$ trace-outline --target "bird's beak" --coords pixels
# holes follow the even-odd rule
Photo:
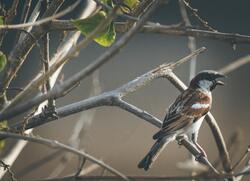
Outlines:
[[[222,74],[218,73],[216,76],[216,78],[226,78],[226,76]],[[216,80],[216,85],[225,85],[225,83],[219,80]]]
[[[223,85],[224,87],[225,83],[219,80],[216,80],[216,85]]]

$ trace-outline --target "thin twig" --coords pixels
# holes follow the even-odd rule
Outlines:
[[[4,159],[11,167],[15,161],[25,146],[26,146],[27,142],[23,140],[19,140],[12,148],[4,158]],[[53,1],[48,9],[46,10],[44,15],[45,17],[50,15],[51,14],[55,13],[56,10],[62,5],[63,1],[60,1],[56,0],[54,1]],[[60,70],[59,70],[51,76],[51,85],[52,87],[55,83],[58,76],[60,72]],[[41,113],[42,109],[46,104],[46,102],[44,102],[39,105],[37,110],[35,113],[35,115]],[[6,172],[7,171],[5,171],[1,169],[0,172],[0,178],[2,178]],[[25,134],[27,134],[31,133],[33,129],[30,129],[26,131]],[[38,13],[33,12],[36,14]],[[79,37],[78,35],[77,39]],[[71,45],[70,42],[69,45]]]
[[[249,154],[250,150],[250,146],[248,146],[247,150],[245,152],[239,160],[234,164],[233,169],[234,170],[246,160]]]
[[[185,27],[190,27],[192,26],[187,13],[185,4],[184,4],[183,0],[179,0],[179,4],[181,16],[184,23]],[[190,82],[195,75],[196,73],[196,57],[193,57],[192,61],[190,61],[189,70],[189,80]],[[196,39],[194,37],[190,36],[188,36],[188,41],[187,46],[190,52],[191,52],[195,51],[196,47]],[[193,166],[196,162],[195,161],[195,157],[191,154],[190,156],[189,154],[190,160],[193,164]],[[193,171],[192,170],[191,175],[195,175],[196,173],[197,172]]]
[[[191,142],[187,141],[189,140],[182,136],[180,136],[176,138],[177,142],[181,145],[185,146],[186,149],[190,151],[189,152],[196,158],[196,160],[205,165],[216,174],[218,175],[220,174],[213,166],[208,160],[205,156],[201,156],[201,154],[199,150],[195,147],[193,146]]]
[[[184,0],[179,0],[179,3],[181,15],[185,25],[185,27],[190,27],[192,26],[187,13],[185,3],[184,5]],[[195,57],[194,56],[193,61],[190,62],[190,66],[189,79],[190,80],[195,76],[196,72],[196,57]],[[188,48],[190,52],[193,52],[196,48],[196,39],[193,37],[192,36],[188,36]]]
[[[31,36],[24,36],[23,38],[19,38],[23,41],[18,41],[18,42],[15,46],[10,53],[8,57],[8,62],[4,70],[4,74],[1,78],[2,86],[0,89],[0,96],[1,94],[3,98],[4,99],[0,100],[0,106],[2,103],[2,105],[6,104],[6,99],[7,101],[6,94],[6,89],[10,84],[23,64],[28,54],[35,44],[36,40],[40,39],[45,32],[42,28],[46,28],[42,26],[36,26],[30,34],[34,35],[35,39],[30,37]],[[60,7],[63,4],[64,0],[54,0],[50,5],[50,6],[45,12],[43,16],[44,18],[53,15]],[[40,10],[35,8],[35,10],[39,12],[34,12],[34,14],[39,14]],[[36,19],[36,15],[34,18],[32,14],[32,18]],[[40,3],[40,1],[37,2]]]
[[[43,165],[48,163],[50,161],[62,155],[63,151],[62,150],[58,150],[50,154],[45,156],[38,160],[23,168],[18,172],[17,172],[16,176],[19,178],[23,177],[29,173],[30,173],[39,168]]]
[[[250,159],[249,159],[244,167],[242,168],[240,172],[242,174],[238,174],[238,175],[235,180],[236,181],[241,181],[243,178],[245,176],[249,174],[250,174]]]
[[[216,30],[209,25],[207,21],[206,21],[202,18],[199,16],[197,12],[198,12],[198,10],[191,7],[189,3],[184,0],[182,0],[183,2],[186,6],[196,18],[200,21],[203,26],[209,30],[214,31],[218,31]]]
[[[162,25],[158,23],[154,23],[154,24],[150,23],[152,24],[147,24],[142,27],[139,32],[144,33],[155,33],[167,35],[180,36],[191,36],[197,38],[203,38],[221,41],[227,42],[231,44],[234,43],[250,43],[250,36],[246,35],[243,35],[235,33],[216,32],[212,31],[198,29],[192,28],[186,28],[179,25],[181,24],[175,25]],[[51,22],[50,31],[56,31],[60,30],[69,31],[74,31],[78,30],[76,28],[71,21],[67,20],[56,20]],[[126,32],[127,30],[127,23],[121,22],[117,22],[115,23],[116,27],[116,31],[122,33]]]
[[[49,98],[53,98],[55,99],[60,97],[71,88],[79,82],[79,81],[88,76],[105,63],[118,53],[121,48],[126,45],[133,36],[141,27],[150,16],[157,7],[161,4],[161,0],[155,0],[151,7],[150,8],[142,18],[136,24],[115,43],[114,43],[110,49],[109,49],[97,59],[82,70],[74,75],[70,78],[64,81],[64,83],[58,86],[57,86],[50,91],[37,97],[24,106],[25,105],[19,106],[17,106],[13,109],[17,110],[15,112],[12,108],[11,114],[4,110],[11,106],[11,103],[7,106],[1,112],[0,119],[1,119],[7,115],[12,117],[17,115],[25,110],[26,110],[40,103]],[[52,66],[50,70],[46,76],[39,79],[37,82],[38,85],[47,77],[54,71],[58,68],[54,66]],[[20,93],[19,98],[15,98],[16,102],[22,98],[24,94],[29,92],[30,91],[25,90]],[[82,47],[81,43],[80,45],[76,47],[75,51],[72,51],[70,55],[74,54],[78,49]],[[85,40],[92,35],[94,36],[94,34],[100,31],[93,31]],[[70,57],[66,57],[67,59],[63,59],[60,63],[65,63],[68,59]],[[111,13],[110,18],[112,18],[115,14],[116,13]],[[95,29],[102,28],[103,24],[101,27],[99,27],[99,26]],[[34,86],[32,86],[31,89],[34,89]],[[86,45],[86,42],[84,42],[84,45]]]
[[[105,168],[110,172],[115,175],[125,180],[129,181],[129,179],[123,174],[117,170],[108,165],[92,156],[84,152],[61,143],[57,141],[43,138],[39,137],[31,136],[25,136],[8,132],[0,131],[0,134],[1,136],[5,136],[16,139],[25,140],[31,142],[41,144],[50,147],[50,148],[64,150],[70,152],[79,156],[82,156],[94,163],[95,163]]]
[[[238,149],[241,137],[240,134],[239,130],[236,130],[236,131],[232,133],[226,143],[228,149],[230,153],[231,160],[232,160],[234,155],[235,155],[236,152],[238,152]],[[215,168],[219,165],[220,161],[220,157],[218,156],[213,163],[213,164]]]
[[[80,175],[86,162],[86,158],[85,157],[81,157],[80,159],[80,163],[76,173],[75,174],[76,177]]]
[[[243,57],[242,57],[237,60],[236,60],[229,64],[225,66],[218,70],[218,72],[220,72],[226,75],[227,74],[234,71],[235,70],[241,67],[242,66],[246,65],[246,64],[250,63],[250,55],[248,55]]]
[[[190,176],[126,176],[130,179],[134,181],[138,181],[149,180],[153,181],[158,180],[168,180],[172,181],[175,180],[185,180],[183,181],[192,180],[210,180],[227,178],[232,176],[236,176],[238,177],[244,175],[250,175],[250,172],[248,171],[244,171],[246,172],[241,172],[234,174],[226,174],[216,175],[206,176],[202,175]],[[95,180],[114,180],[118,181],[121,180],[121,179],[115,176],[77,176],[79,177],[71,176],[67,176],[65,177],[49,179],[43,179],[38,181],[76,181]]]
[[[201,48],[183,58],[175,62],[171,63],[167,63],[163,64],[152,70],[142,75],[131,81],[116,89],[111,91],[105,92],[99,95],[59,108],[55,111],[58,113],[59,118],[61,118],[86,110],[90,109],[94,107],[105,106],[111,106],[113,105],[121,107],[123,109],[135,114],[140,117],[153,124],[157,126],[161,126],[161,121],[155,117],[151,115],[145,111],[139,111],[135,106],[128,104],[130,103],[121,102],[120,98],[125,96],[135,91],[148,84],[155,79],[165,77],[170,74],[172,75],[173,74],[171,70],[190,60],[194,56],[196,56],[205,51],[205,48]],[[55,118],[43,117],[38,115],[32,118],[27,125],[25,129],[30,129],[49,122],[55,120]],[[10,125],[10,130],[19,130],[22,124],[18,123],[14,125]]]
[[[66,52],[67,54],[63,56],[51,65],[50,69],[45,74],[41,74],[37,76],[34,81],[30,82],[24,89],[21,93],[16,96],[8,105],[3,108],[1,112],[15,104],[27,95],[34,91],[35,89],[37,92],[37,88],[45,81],[55,72],[63,66],[67,61],[72,60],[75,56],[80,50],[82,48],[88,45],[95,36],[109,24],[114,17],[117,9],[114,9],[108,16],[108,17],[101,22],[95,29],[95,30],[90,33],[87,37],[78,44],[75,46],[73,46],[71,51],[70,52]],[[74,86],[79,82],[75,82],[71,84],[73,85],[68,85],[68,87],[64,88],[65,90],[57,86],[45,94],[43,94],[43,97],[45,96],[44,95],[52,94],[56,92],[57,94],[58,89],[62,89],[61,91],[61,95],[57,96],[59,97],[63,95],[67,90],[72,88],[72,86]],[[57,97],[50,96],[49,98],[53,98],[55,99]],[[41,98],[44,100],[48,98]]]
[[[46,23],[52,21],[50,20],[56,19],[63,16],[67,14],[73,10],[80,4],[81,0],[76,1],[73,5],[72,5],[68,7],[60,12],[49,17],[44,18],[40,20],[30,23],[15,24],[9,25],[5,24],[7,25],[0,25],[0,29],[15,29],[26,28],[32,26],[38,26]]]
[[[22,10],[21,19],[20,18],[20,23],[26,23],[28,19],[29,11],[30,13],[31,0],[25,0],[24,7]],[[18,42],[21,34],[21,32],[17,32],[16,39],[16,43]]]
[[[84,137],[84,135],[88,129],[93,119],[95,114],[95,110],[88,110],[90,111],[82,112],[72,131],[72,133],[68,141],[68,145],[74,148],[79,149],[80,147],[80,140],[83,141]],[[68,154],[66,154],[60,159],[60,163],[55,167],[49,176],[49,178],[57,177],[68,165],[72,158],[72,155]],[[99,78],[99,72],[98,70],[93,74],[92,79],[92,88],[90,92],[90,97],[97,95],[101,93],[101,88]],[[83,159],[85,158],[81,158],[81,160]],[[84,165],[83,163],[82,168]]]
[[[0,161],[0,167],[3,167],[5,171],[6,169],[9,174],[11,179],[11,181],[17,181],[16,177],[15,179],[15,174],[14,173],[10,168],[10,166],[6,164],[1,160]]]

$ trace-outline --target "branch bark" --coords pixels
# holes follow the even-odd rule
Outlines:
[[[150,23],[145,25],[141,28],[139,32],[144,33],[154,33],[166,35],[181,36],[191,36],[197,38],[203,38],[215,40],[222,41],[229,43],[236,44],[245,43],[249,44],[250,42],[250,36],[246,35],[243,35],[235,33],[228,33],[215,31],[211,31],[198,29],[187,27],[186,28],[179,25],[168,25],[154,24]],[[51,22],[50,31],[56,31],[60,30],[71,31],[76,31],[76,29],[72,23],[73,22],[71,22],[67,20],[55,20]],[[116,27],[116,31],[122,33],[126,32],[128,30],[127,28],[127,24],[123,22],[117,22],[115,23]]]
[[[84,152],[61,143],[57,141],[43,138],[39,137],[31,136],[25,136],[8,132],[0,131],[0,136],[5,136],[16,139],[23,140],[27,141],[44,145],[54,149],[59,149],[64,150],[68,152],[70,152],[76,155],[84,157],[92,162],[97,164],[103,167],[111,173],[123,179],[124,180],[129,181],[129,179],[123,174],[117,170],[106,164],[100,160]]]
[[[35,42],[34,38],[29,37],[31,36],[26,35],[21,42],[20,40],[13,49],[8,57],[8,63],[6,66],[4,73],[1,80],[2,84],[0,91],[0,95],[4,99],[0,100],[0,104],[4,105],[6,100],[6,93],[5,91],[7,87],[9,87],[10,84],[13,79],[16,75],[17,71],[19,70],[26,58],[29,53],[35,44]],[[51,4],[47,11],[44,13],[43,17],[48,17],[52,15],[60,8],[64,1],[65,0],[56,0],[51,3]],[[45,28],[47,28],[47,26],[42,25],[44,26],[39,26],[35,27],[33,31],[31,33],[37,40],[41,38],[46,32]]]
[[[136,91],[142,87],[145,86],[155,79],[163,77],[167,77],[175,86],[180,86],[182,89],[185,85],[179,80],[171,81],[171,79],[175,74],[171,71],[175,68],[188,61],[194,57],[205,51],[205,47],[199,49],[185,57],[173,63],[165,63],[127,83],[116,89],[111,91],[105,92],[97,96],[92,97],[78,102],[67,105],[56,110],[59,118],[61,118],[86,110],[97,107],[104,106],[118,106],[123,109],[132,113],[159,127],[161,126],[161,121],[152,115],[151,115],[145,111],[143,111],[132,105],[120,99],[127,95]],[[30,129],[49,122],[56,119],[52,117],[45,117],[41,114],[30,119],[25,128],[26,129]],[[22,128],[22,123],[17,123],[17,124],[10,126],[10,130],[17,131]]]
[[[110,48],[103,54],[93,62],[86,67],[82,70],[71,77],[69,79],[65,80],[63,84],[56,86],[50,91],[44,94],[37,96],[36,98],[29,101],[13,108],[14,109],[6,109],[12,105],[10,105],[5,109],[6,111],[3,110],[0,115],[0,120],[4,118],[4,117],[9,119],[12,117],[16,116],[22,112],[27,110],[40,103],[50,98],[54,98],[55,99],[60,97],[63,95],[70,89],[80,81],[84,78],[88,76],[105,63],[112,59],[120,50],[120,49],[126,45],[136,32],[140,29],[156,8],[160,5],[162,0],[155,0],[152,4],[151,6],[141,19],[126,33]],[[82,46],[78,45],[80,46],[76,46],[75,50],[70,53],[74,55],[75,51],[79,51],[77,50]],[[49,73],[53,72],[55,67],[52,66],[47,76],[49,76]],[[25,90],[21,93],[25,95]],[[31,88],[32,89],[34,88],[34,84]],[[37,82],[41,81],[42,80],[38,80]]]

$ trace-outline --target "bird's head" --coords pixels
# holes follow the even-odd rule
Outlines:
[[[221,81],[216,79],[220,78],[224,78],[226,77],[222,74],[221,74],[218,72],[210,70],[206,70],[199,73],[192,79],[190,83],[190,87],[195,89],[196,88],[205,89],[203,90],[211,91],[218,85],[223,85],[225,84]]]

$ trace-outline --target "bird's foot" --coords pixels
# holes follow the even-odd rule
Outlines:
[[[42,115],[40,116],[44,117],[48,118],[48,117],[52,118],[57,119],[59,118],[57,112],[56,111],[56,107],[53,105],[49,106],[46,106],[43,108]]]

